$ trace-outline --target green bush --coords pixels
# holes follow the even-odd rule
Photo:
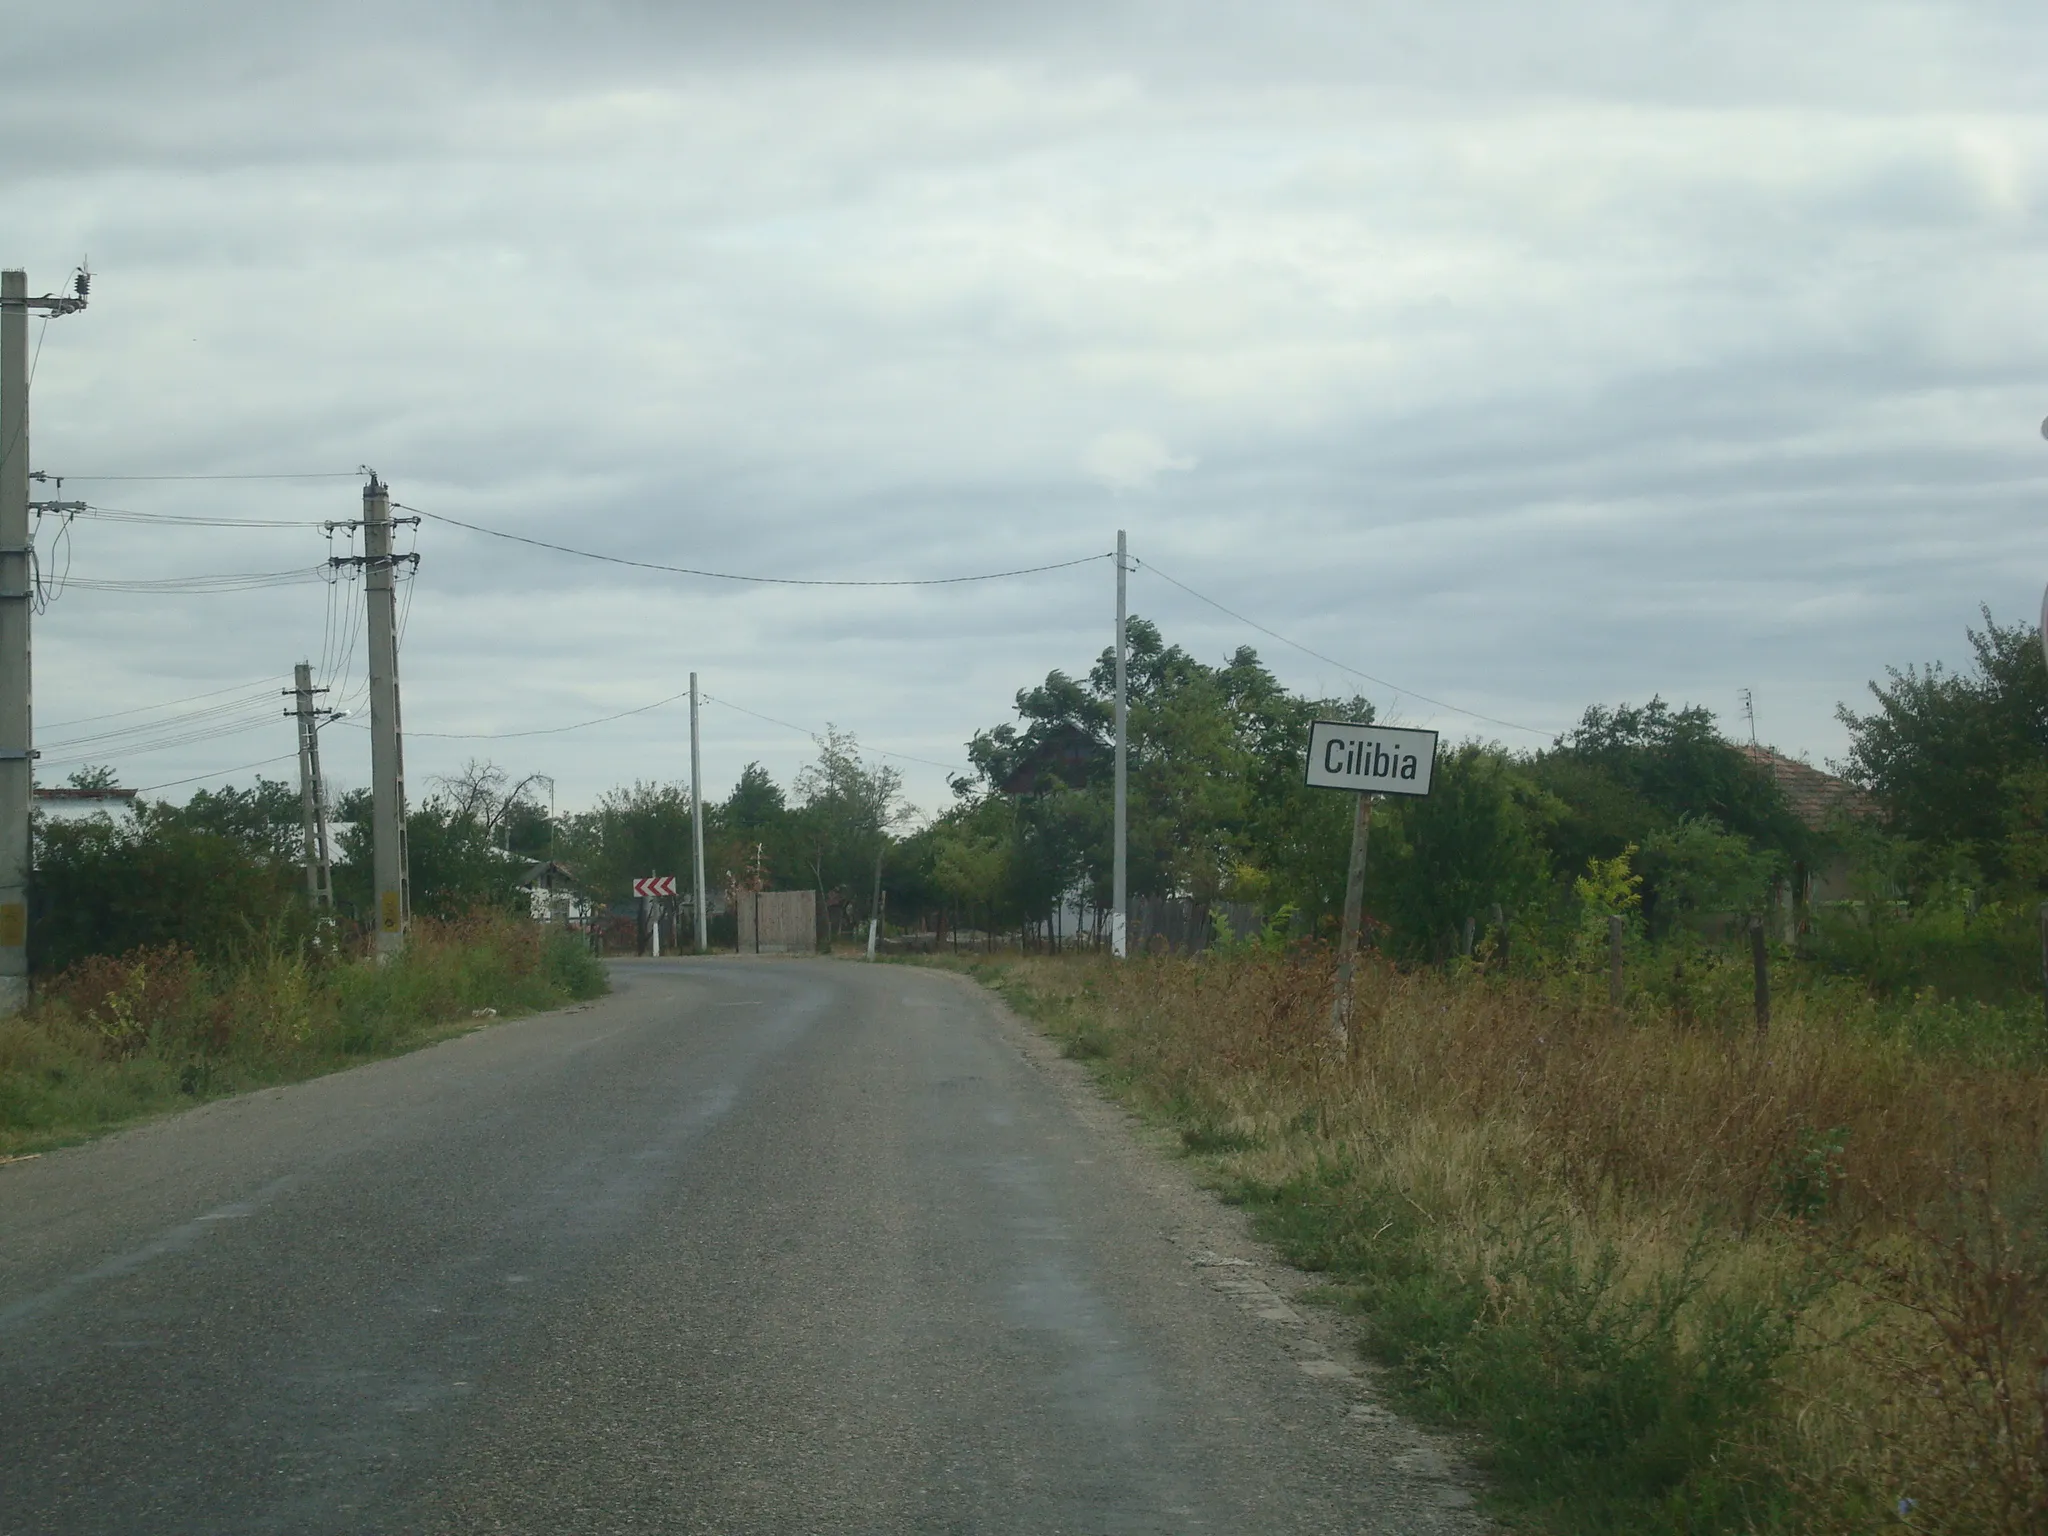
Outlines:
[[[1329,1275],[1349,1305],[1368,1317],[1367,1349],[1390,1369],[1406,1401],[1439,1420],[1476,1427],[1488,1437],[1490,1466],[1509,1500],[1540,1515],[1568,1518],[1574,1532],[1741,1531],[1772,1523],[1785,1508],[1785,1493],[1759,1460],[1746,1456],[1744,1427],[1772,1405],[1779,1366],[1793,1347],[1792,1319],[1811,1296],[1703,1297],[1702,1243],[1643,1294],[1624,1288],[1615,1251],[1580,1252],[1561,1219],[1539,1210],[1512,1231],[1494,1232],[1483,1256],[1447,1263],[1414,1208],[1397,1193],[1361,1182],[1354,1171],[1337,1166],[1276,1186],[1243,1184],[1232,1193],[1254,1211],[1257,1230],[1297,1266]]]
[[[481,913],[452,923],[419,922],[404,953],[387,964],[306,944],[280,944],[215,963],[176,943],[139,948],[118,957],[88,956],[40,986],[36,1004],[27,1014],[0,1022],[0,1152],[75,1138],[184,1102],[302,1078],[430,1041],[484,1009],[502,1015],[543,1009],[606,991],[604,969],[576,939],[500,913]]]

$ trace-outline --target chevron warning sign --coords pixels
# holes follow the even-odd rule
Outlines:
[[[676,876],[650,876],[637,878],[633,881],[633,889],[635,897],[662,896],[675,896],[677,888]]]

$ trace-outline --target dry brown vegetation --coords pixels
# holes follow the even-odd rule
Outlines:
[[[1124,1095],[1177,1125],[1298,1260],[1325,1269],[1365,1315],[1369,1345],[1421,1401],[1494,1436],[1511,1504],[1561,1529],[2048,1531],[2048,1253],[2041,1240],[2048,1071],[2033,1057],[1986,1060],[1918,1044],[1847,991],[1816,988],[1782,998],[1767,1038],[1709,1008],[1637,990],[1619,1014],[1577,976],[1518,979],[1364,966],[1347,1038],[1331,1028],[1332,973],[1325,958],[1255,956],[1131,962],[1025,960],[1006,967],[1000,982]],[[1698,997],[1731,991],[1729,976],[1701,973]]]
[[[420,920],[402,959],[380,967],[359,944],[355,952],[281,943],[257,947],[235,960],[204,960],[178,945],[141,948],[119,956],[89,956],[40,984],[33,1008],[0,1024],[0,1157],[75,1140],[135,1119],[246,1088],[295,1080],[417,1045],[482,1010],[507,1013],[547,1007],[604,990],[603,970],[580,945],[552,937],[526,920],[488,912],[453,921]]]

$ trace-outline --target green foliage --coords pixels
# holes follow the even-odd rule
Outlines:
[[[305,915],[298,902],[297,872],[268,860],[256,840],[195,826],[186,817],[145,812],[131,821],[98,817],[69,822],[37,822],[30,944],[33,967],[43,973],[65,969],[92,955],[171,945],[185,947],[210,960],[222,960],[268,942],[273,935],[305,932]]]
[[[455,923],[421,922],[403,955],[386,965],[280,939],[211,961],[176,943],[83,958],[42,984],[28,1014],[0,1022],[0,1154],[60,1143],[204,1098],[300,1079],[430,1041],[484,1009],[502,1016],[601,994],[608,986],[602,968],[578,940],[502,914],[479,914]]]
[[[630,896],[633,879],[653,874],[687,877],[693,860],[690,799],[686,786],[637,781],[633,785],[604,792],[590,811],[564,819],[558,838],[558,856],[574,870],[584,887],[605,901],[622,901]]]
[[[525,860],[504,853],[485,819],[436,794],[410,810],[406,820],[412,910],[416,917],[450,919],[481,907],[523,912],[525,899],[516,886],[528,866]],[[345,825],[338,838],[334,885],[337,908],[362,923],[372,918],[374,829],[367,812],[359,819]]]
[[[1785,872],[1783,859],[1775,853],[1759,851],[1748,839],[1729,833],[1712,816],[1683,814],[1675,822],[1650,832],[1635,859],[1635,867],[1659,895],[1656,911],[1665,932],[1684,919],[1727,913],[1759,913],[1773,880]]]
[[[1879,996],[1965,999],[2040,1007],[2040,947],[2037,906],[1994,903],[1974,908],[1961,890],[1937,887],[1921,904],[1874,903],[1814,912],[1810,948],[1820,963],[1858,978]]]
[[[1499,748],[1468,743],[1440,754],[1429,798],[1388,803],[1375,824],[1368,880],[1369,904],[1386,925],[1386,945],[1403,957],[1445,959],[1454,951],[1466,919],[1486,920],[1494,903],[1509,911],[1538,899],[1548,880],[1548,855],[1541,838],[1561,808]]]
[[[2000,625],[1985,607],[1982,628],[1966,630],[1974,661],[1964,672],[1951,672],[1938,664],[1887,669],[1887,682],[1870,684],[1875,707],[1868,715],[1837,711],[1852,740],[1847,765],[1851,775],[1883,800],[1893,828],[1927,852],[1959,851],[1996,881],[2018,880],[2042,890],[2038,841],[2044,800],[2041,763],[2048,750],[2048,680],[2037,633],[2030,625]],[[2015,858],[2010,839],[2016,831],[2035,840],[2034,857]]]
[[[212,835],[237,844],[254,859],[282,865],[294,864],[303,857],[303,818],[299,792],[295,787],[259,775],[252,790],[230,786],[195,791],[183,807],[157,803],[139,808],[138,814],[150,825]]]
[[[1700,1245],[1679,1269],[1641,1292],[1624,1286],[1614,1250],[1581,1251],[1558,1215],[1535,1211],[1514,1229],[1494,1232],[1484,1252],[1459,1262],[1435,1251],[1431,1231],[1408,1201],[1334,1166],[1277,1186],[1241,1185],[1235,1195],[1254,1212],[1257,1230],[1292,1262],[1330,1276],[1348,1303],[1369,1318],[1368,1349],[1387,1366],[1408,1404],[1442,1421],[1481,1429],[1501,1495],[1546,1526],[1578,1533],[1743,1531],[1773,1518],[1784,1497],[1759,1464],[1742,1454],[1742,1429],[1773,1402],[1778,1366],[1792,1347],[1797,1298],[1703,1299]]]

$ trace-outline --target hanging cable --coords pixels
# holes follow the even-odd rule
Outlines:
[[[70,474],[63,478],[75,481],[112,482],[243,481],[277,481],[361,478],[361,470],[335,472],[187,474],[158,474],[148,475],[118,474],[114,475]]]
[[[267,686],[275,682],[275,678],[264,678],[241,683],[178,699],[59,722],[45,722],[40,729],[58,730],[108,719],[174,707],[230,693],[245,693],[259,686]]]
[[[234,773],[238,773],[294,759],[298,755],[295,751],[255,762],[143,787],[135,792],[139,795]]]
[[[1154,564],[1133,558],[1132,567],[1147,571],[1218,611],[1256,631],[1349,674],[1382,687],[1473,719],[1534,735],[1553,737],[1556,733],[1485,715],[1427,695],[1357,669],[1256,622],[1179,581]]]
[[[394,508],[490,537],[603,563],[664,573],[749,584],[807,587],[874,588],[928,587],[985,582],[1066,569],[1112,558],[1109,554],[1086,556],[1064,561],[1007,570],[939,578],[860,580],[780,577],[738,574],[638,560],[593,552],[511,533],[394,502]]]
[[[815,742],[825,733],[806,728],[700,692],[700,701],[718,704],[722,707],[807,736]],[[962,765],[942,762],[870,747],[877,755],[941,769],[949,772],[970,773],[974,770]]]
[[[89,520],[123,524],[175,526],[205,528],[257,528],[298,529],[323,527],[327,519],[269,519],[157,513],[104,507],[88,504],[77,514]]]
[[[276,571],[216,573],[149,579],[68,577],[66,584],[84,590],[152,595],[207,594],[253,590],[303,584],[326,579],[326,570],[322,565]]]
[[[567,725],[502,732],[439,732],[406,730],[407,738],[463,740],[496,740],[560,734],[584,729],[655,710],[688,697],[688,689],[676,694],[612,714]],[[345,722],[356,728],[365,728],[354,722]]]

